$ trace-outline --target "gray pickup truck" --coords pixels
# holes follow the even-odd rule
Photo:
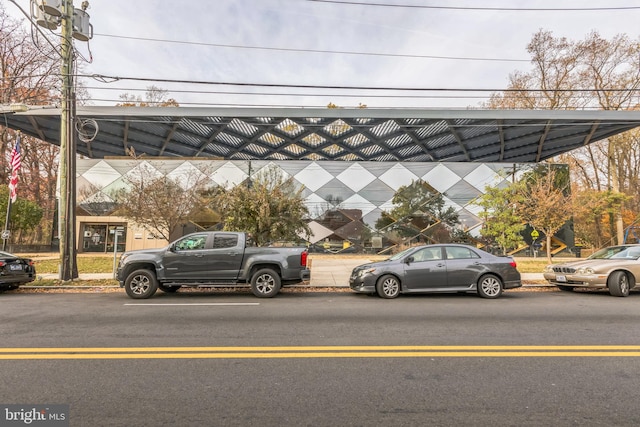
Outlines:
[[[158,288],[166,292],[175,292],[182,286],[245,286],[249,283],[254,296],[266,298],[275,296],[283,285],[297,284],[310,279],[310,272],[307,266],[307,249],[302,247],[250,247],[246,233],[204,231],[190,234],[178,239],[165,248],[129,251],[122,253],[117,270],[117,280],[131,298],[144,299],[153,296]]]

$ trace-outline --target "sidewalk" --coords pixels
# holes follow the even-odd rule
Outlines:
[[[321,258],[313,259],[311,265],[311,275],[310,286],[321,287],[348,287],[350,274],[353,268],[361,264],[370,262],[370,259],[363,257],[355,257],[351,258]],[[80,273],[78,280],[98,280],[113,279],[113,273]],[[522,273],[522,280],[525,285],[534,283],[544,281],[543,273]],[[53,280],[58,279],[58,274],[44,273],[46,274],[38,274],[38,278]],[[537,283],[539,287],[542,284]]]

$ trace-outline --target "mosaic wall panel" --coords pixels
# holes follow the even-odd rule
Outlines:
[[[421,179],[442,195],[445,207],[452,207],[459,216],[459,228],[477,237],[482,223],[478,215],[480,209],[473,203],[487,186],[505,186],[515,171],[522,169],[519,165],[499,163],[429,163],[306,161],[241,161],[166,159],[136,161],[129,159],[79,159],[77,167],[78,206],[90,215],[108,215],[113,208],[112,191],[128,186],[126,177],[140,169],[148,176],[167,175],[173,177],[188,176],[206,176],[215,185],[231,188],[240,184],[266,167],[274,166],[280,169],[284,175],[293,177],[297,184],[306,188],[303,192],[310,215],[309,221],[313,234],[308,242],[313,247],[327,251],[370,250],[375,252],[398,243],[398,237],[376,228],[376,223],[385,212],[389,212],[394,206],[392,201],[397,189]],[[420,221],[416,221],[416,232],[420,234]]]

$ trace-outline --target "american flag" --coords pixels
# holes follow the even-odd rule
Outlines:
[[[20,139],[20,135],[18,135],[11,157],[11,173],[9,185],[10,194],[10,198],[12,203],[16,201],[17,196],[18,174],[21,164]]]

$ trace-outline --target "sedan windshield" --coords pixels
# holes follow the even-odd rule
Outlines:
[[[640,258],[640,246],[615,246],[602,249],[589,256],[588,259],[636,259]]]
[[[387,259],[388,260],[395,260],[403,258],[407,253],[412,251],[416,248],[414,247],[410,247],[394,255]]]

